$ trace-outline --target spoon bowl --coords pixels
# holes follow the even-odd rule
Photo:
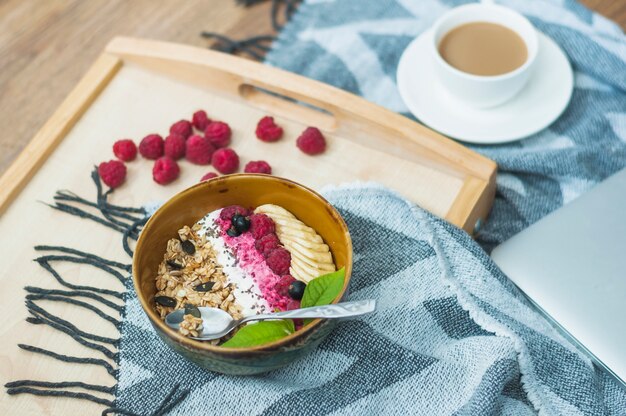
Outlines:
[[[192,337],[193,339],[202,340],[210,340],[220,338],[232,331],[238,325],[234,319],[226,312],[218,308],[206,307],[199,307],[202,321],[202,327],[198,337]],[[165,321],[168,326],[174,330],[178,330],[180,324],[183,320],[185,309],[179,309],[172,312],[167,315]]]

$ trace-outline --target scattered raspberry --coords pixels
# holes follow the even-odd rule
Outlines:
[[[210,140],[212,145],[217,148],[222,148],[227,146],[230,144],[231,134],[231,130],[228,124],[219,121],[211,122],[205,130],[205,137]]]
[[[164,144],[164,155],[173,159],[176,160],[180,159],[185,156],[186,144],[185,137],[179,134],[173,133],[166,137]]]
[[[301,301],[292,299],[285,305],[285,310],[291,310],[300,309],[301,303]],[[294,320],[294,324],[296,325],[296,329],[300,329],[303,325],[303,321],[301,320]]]
[[[212,121],[208,118],[207,113],[203,110],[199,110],[194,113],[192,117],[192,123],[195,128],[199,130],[204,132],[208,126],[211,122]]]
[[[227,148],[223,148],[215,151],[212,157],[211,162],[218,171],[223,174],[228,174],[233,173],[238,170],[239,166],[239,158],[237,154],[233,149]]]
[[[100,177],[105,184],[111,188],[116,188],[120,186],[124,181],[126,176],[127,171],[126,167],[122,161],[116,160],[111,160],[107,162],[102,162],[98,167],[98,173]]]
[[[288,289],[291,284],[295,281],[297,281],[291,275],[287,274],[283,276],[282,275],[281,279],[276,282],[274,286],[274,291],[279,295],[284,297],[288,297]]]
[[[289,272],[291,261],[291,254],[285,248],[279,247],[272,251],[266,258],[266,262],[270,269],[275,273],[280,276],[287,275]]]
[[[165,156],[158,159],[155,163],[152,170],[153,176],[154,181],[159,184],[164,185],[169,183],[177,179],[180,173],[180,169],[176,161],[169,157]]]
[[[205,165],[210,163],[215,150],[213,146],[207,138],[197,135],[193,135],[186,141],[186,158],[192,163],[200,165]]]
[[[202,181],[200,182],[206,181],[213,178],[218,177],[219,176],[215,173],[213,172],[209,172],[202,176],[202,177],[200,181]]]
[[[257,240],[266,235],[275,232],[275,224],[271,218],[264,214],[252,214],[250,218],[251,225],[249,230],[252,234],[255,240]]]
[[[264,161],[250,161],[252,162],[247,163],[244,169],[244,172],[249,173],[256,173],[271,174],[272,172],[271,166],[266,162]]]
[[[273,142],[278,140],[282,137],[283,129],[275,123],[273,117],[267,116],[259,120],[256,130],[256,136],[261,140],[267,142]]]
[[[185,120],[180,120],[172,125],[170,128],[170,134],[177,134],[182,136],[186,139],[191,135],[193,131],[192,129],[192,125],[189,121]]]
[[[164,144],[163,139],[160,135],[156,134],[150,134],[142,139],[139,145],[139,152],[145,159],[155,160],[162,156],[164,151]]]
[[[227,221],[231,221],[233,216],[238,214],[239,215],[246,216],[250,215],[250,210],[238,205],[231,205],[233,206],[228,206],[224,208],[220,211],[220,219]]]
[[[317,128],[313,127],[307,127],[298,138],[296,142],[298,148],[303,152],[310,155],[314,155],[319,154],[325,151],[326,145],[326,141],[324,137],[321,132]]]
[[[300,318],[295,318],[297,319],[293,319],[294,325],[296,331],[300,330],[304,325],[304,320]],[[287,307],[291,307],[295,306],[294,309],[299,309],[301,306],[301,301],[293,300],[292,300],[288,302]]]
[[[115,142],[113,146],[113,152],[116,157],[123,161],[131,161],[135,159],[137,154],[137,148],[134,142],[130,139],[123,139]]]
[[[280,246],[280,242],[278,238],[275,234],[271,233],[260,238],[255,241],[255,249],[259,252],[265,257],[273,250]]]

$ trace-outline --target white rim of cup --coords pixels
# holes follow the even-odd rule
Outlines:
[[[526,70],[535,61],[538,50],[538,39],[536,29],[525,16],[509,8],[491,3],[474,3],[456,7],[450,10],[436,20],[431,29],[432,38],[431,51],[437,60],[454,73],[465,78],[477,81],[488,81],[501,80],[512,77]],[[452,66],[441,57],[436,39],[436,34],[445,21],[454,15],[464,12],[466,8],[495,8],[502,12],[507,13],[521,21],[523,25],[527,25],[532,33],[530,42],[534,48],[530,48],[527,39],[514,29],[504,24],[499,24],[515,32],[524,42],[528,50],[532,50],[532,53],[522,65],[514,70],[500,75],[481,75],[471,74],[460,70]],[[463,24],[484,21],[477,19]]]

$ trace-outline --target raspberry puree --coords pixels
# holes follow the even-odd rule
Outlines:
[[[221,232],[220,236],[228,247],[232,249],[237,258],[239,267],[252,277],[263,297],[272,310],[277,309],[282,311],[287,310],[287,306],[291,299],[287,296],[283,296],[277,293],[274,288],[276,284],[281,278],[270,269],[262,255],[255,249],[255,240],[251,233],[244,233],[237,237],[231,237],[226,234],[226,230],[230,227],[230,222],[217,218],[216,222]]]

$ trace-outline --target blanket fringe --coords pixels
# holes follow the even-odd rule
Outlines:
[[[69,356],[61,354],[56,353],[52,351],[37,347],[29,345],[23,344],[18,344],[18,347],[24,350],[48,356],[57,360],[65,362],[74,363],[97,365],[105,368],[108,373],[116,378],[117,378],[117,370],[108,362],[104,360],[100,359],[85,357],[79,357]]]
[[[55,296],[57,295],[70,298],[75,297],[80,297],[89,298],[97,301],[122,314],[124,310],[123,306],[117,304],[95,293],[84,291],[76,290],[72,291],[68,291],[52,289],[45,289],[37,287],[30,286],[26,286],[24,289],[31,294],[35,294],[43,296]]]
[[[150,416],[161,416],[166,414],[186,398],[189,393],[189,389],[180,389],[180,384],[175,384],[168,395],[164,398],[157,409],[150,414]],[[102,412],[103,416],[116,414],[122,416],[142,416],[142,415],[116,407],[110,407]]]
[[[113,193],[113,189],[104,191],[96,166],[90,174],[96,188],[96,201],[95,203],[77,195],[73,192],[68,190],[61,190],[56,192],[53,204],[45,204],[52,208],[75,216],[93,221],[123,234],[134,240],[138,239],[139,229],[135,224],[145,220],[146,216],[145,208],[125,207],[109,203],[107,198]],[[99,216],[85,209],[85,208],[98,210]]]
[[[232,54],[245,54],[256,60],[261,61],[265,53],[269,51],[271,47],[267,44],[275,40],[275,36],[269,35],[254,36],[238,40],[233,39],[224,35],[213,32],[202,31],[201,36],[207,39],[217,40],[210,48]],[[283,24],[279,23],[282,8],[283,14],[282,19],[285,23],[289,21],[301,0],[271,0],[270,15],[271,23],[273,30],[277,32],[282,29]],[[262,3],[267,0],[237,0],[237,3],[245,7],[248,7]]]
[[[17,344],[22,350],[47,356],[59,361],[80,364],[101,366],[117,381],[119,372],[108,360],[118,362],[119,353],[107,347],[118,348],[120,339],[102,336],[80,329],[72,323],[51,313],[38,303],[42,301],[61,302],[73,305],[93,312],[100,318],[114,325],[120,333],[125,307],[107,298],[112,297],[125,301],[125,292],[85,285],[77,285],[66,280],[52,265],[56,262],[92,266],[104,272],[126,286],[132,269],[131,265],[72,248],[52,245],[37,245],[35,250],[44,254],[33,259],[67,290],[51,289],[33,286],[26,286],[25,304],[30,315],[25,321],[35,325],[46,325],[69,336],[80,344],[104,355],[105,359],[99,358],[70,356],[31,345]],[[148,219],[145,209],[115,205],[107,201],[113,190],[104,191],[96,168],[90,175],[96,187],[96,202],[92,202],[68,190],[58,191],[54,197],[54,204],[47,204],[56,210],[101,224],[122,234],[124,249],[131,257],[130,240],[137,240],[141,229]],[[90,392],[106,393],[114,396],[116,387],[89,384],[78,381],[67,381],[57,382],[26,380],[18,380],[5,384],[9,395],[24,394],[74,398],[90,401],[107,406],[106,414],[132,415],[132,412],[115,407],[115,401],[96,396]],[[151,415],[162,415],[178,404],[189,392],[175,387]],[[120,320],[106,312],[104,306],[120,314]],[[96,302],[89,303],[76,298],[89,299]],[[76,388],[90,391],[78,392],[70,390]]]
[[[41,396],[48,396],[61,397],[76,398],[91,401],[103,405],[112,406],[114,403],[110,400],[98,397],[88,393],[76,392],[65,390],[44,390],[28,387],[16,387],[14,388],[7,388],[7,392],[9,395],[24,394],[29,394]],[[4,387],[8,387],[9,382]]]

